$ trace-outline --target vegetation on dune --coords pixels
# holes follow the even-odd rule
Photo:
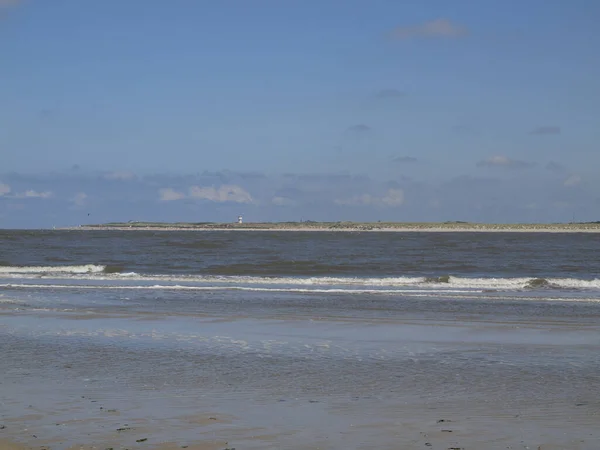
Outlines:
[[[285,222],[237,223],[191,222],[175,222],[171,223],[159,222],[131,221],[127,222],[113,222],[102,224],[83,225],[83,228],[109,228],[172,229],[249,229],[253,230],[260,229],[305,229],[358,230],[362,231],[400,229],[468,229],[478,230],[485,229],[497,230],[522,229],[542,230],[553,229],[593,229],[600,228],[600,222],[574,223],[532,224],[491,224],[460,221],[432,222],[352,222],[348,221],[332,222],[323,222],[309,221],[295,222],[291,221]]]

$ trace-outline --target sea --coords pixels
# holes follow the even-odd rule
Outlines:
[[[55,450],[88,448],[309,449],[600,449],[600,233],[269,231],[156,231],[0,230],[0,446],[16,443]]]

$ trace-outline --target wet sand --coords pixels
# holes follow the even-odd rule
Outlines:
[[[321,317],[319,321],[300,320],[291,316],[275,320],[226,317],[195,317],[137,321],[103,315],[82,321],[66,312],[57,315],[20,311],[0,314],[1,351],[0,418],[0,450],[142,449],[169,450],[184,448],[200,450],[247,449],[356,449],[379,448],[418,449],[566,449],[597,450],[600,446],[600,421],[599,326],[589,321],[551,316],[530,321],[479,321],[474,317],[448,323],[435,320],[343,321]]]
[[[149,444],[144,447],[150,450],[179,450],[183,449],[192,450],[222,450],[227,447],[227,442],[207,442],[205,443],[197,443],[189,445],[182,445],[175,443],[163,443],[156,445]],[[0,439],[0,450],[52,450],[52,444],[35,446],[29,446],[6,440]],[[93,445],[95,444],[81,445],[77,444],[65,450],[96,450],[100,449],[104,450],[112,448],[114,450],[122,448],[122,446],[114,447],[107,447],[103,445]]]

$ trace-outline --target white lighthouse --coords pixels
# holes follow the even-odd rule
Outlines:
[[[239,214],[237,221],[238,224],[242,224],[243,222],[243,217],[240,215]]]

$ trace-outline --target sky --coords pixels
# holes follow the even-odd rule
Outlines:
[[[35,228],[128,220],[203,221],[235,221],[240,213],[248,222],[301,220],[539,222],[600,221],[600,4],[595,0],[207,0],[0,0],[0,228]]]

